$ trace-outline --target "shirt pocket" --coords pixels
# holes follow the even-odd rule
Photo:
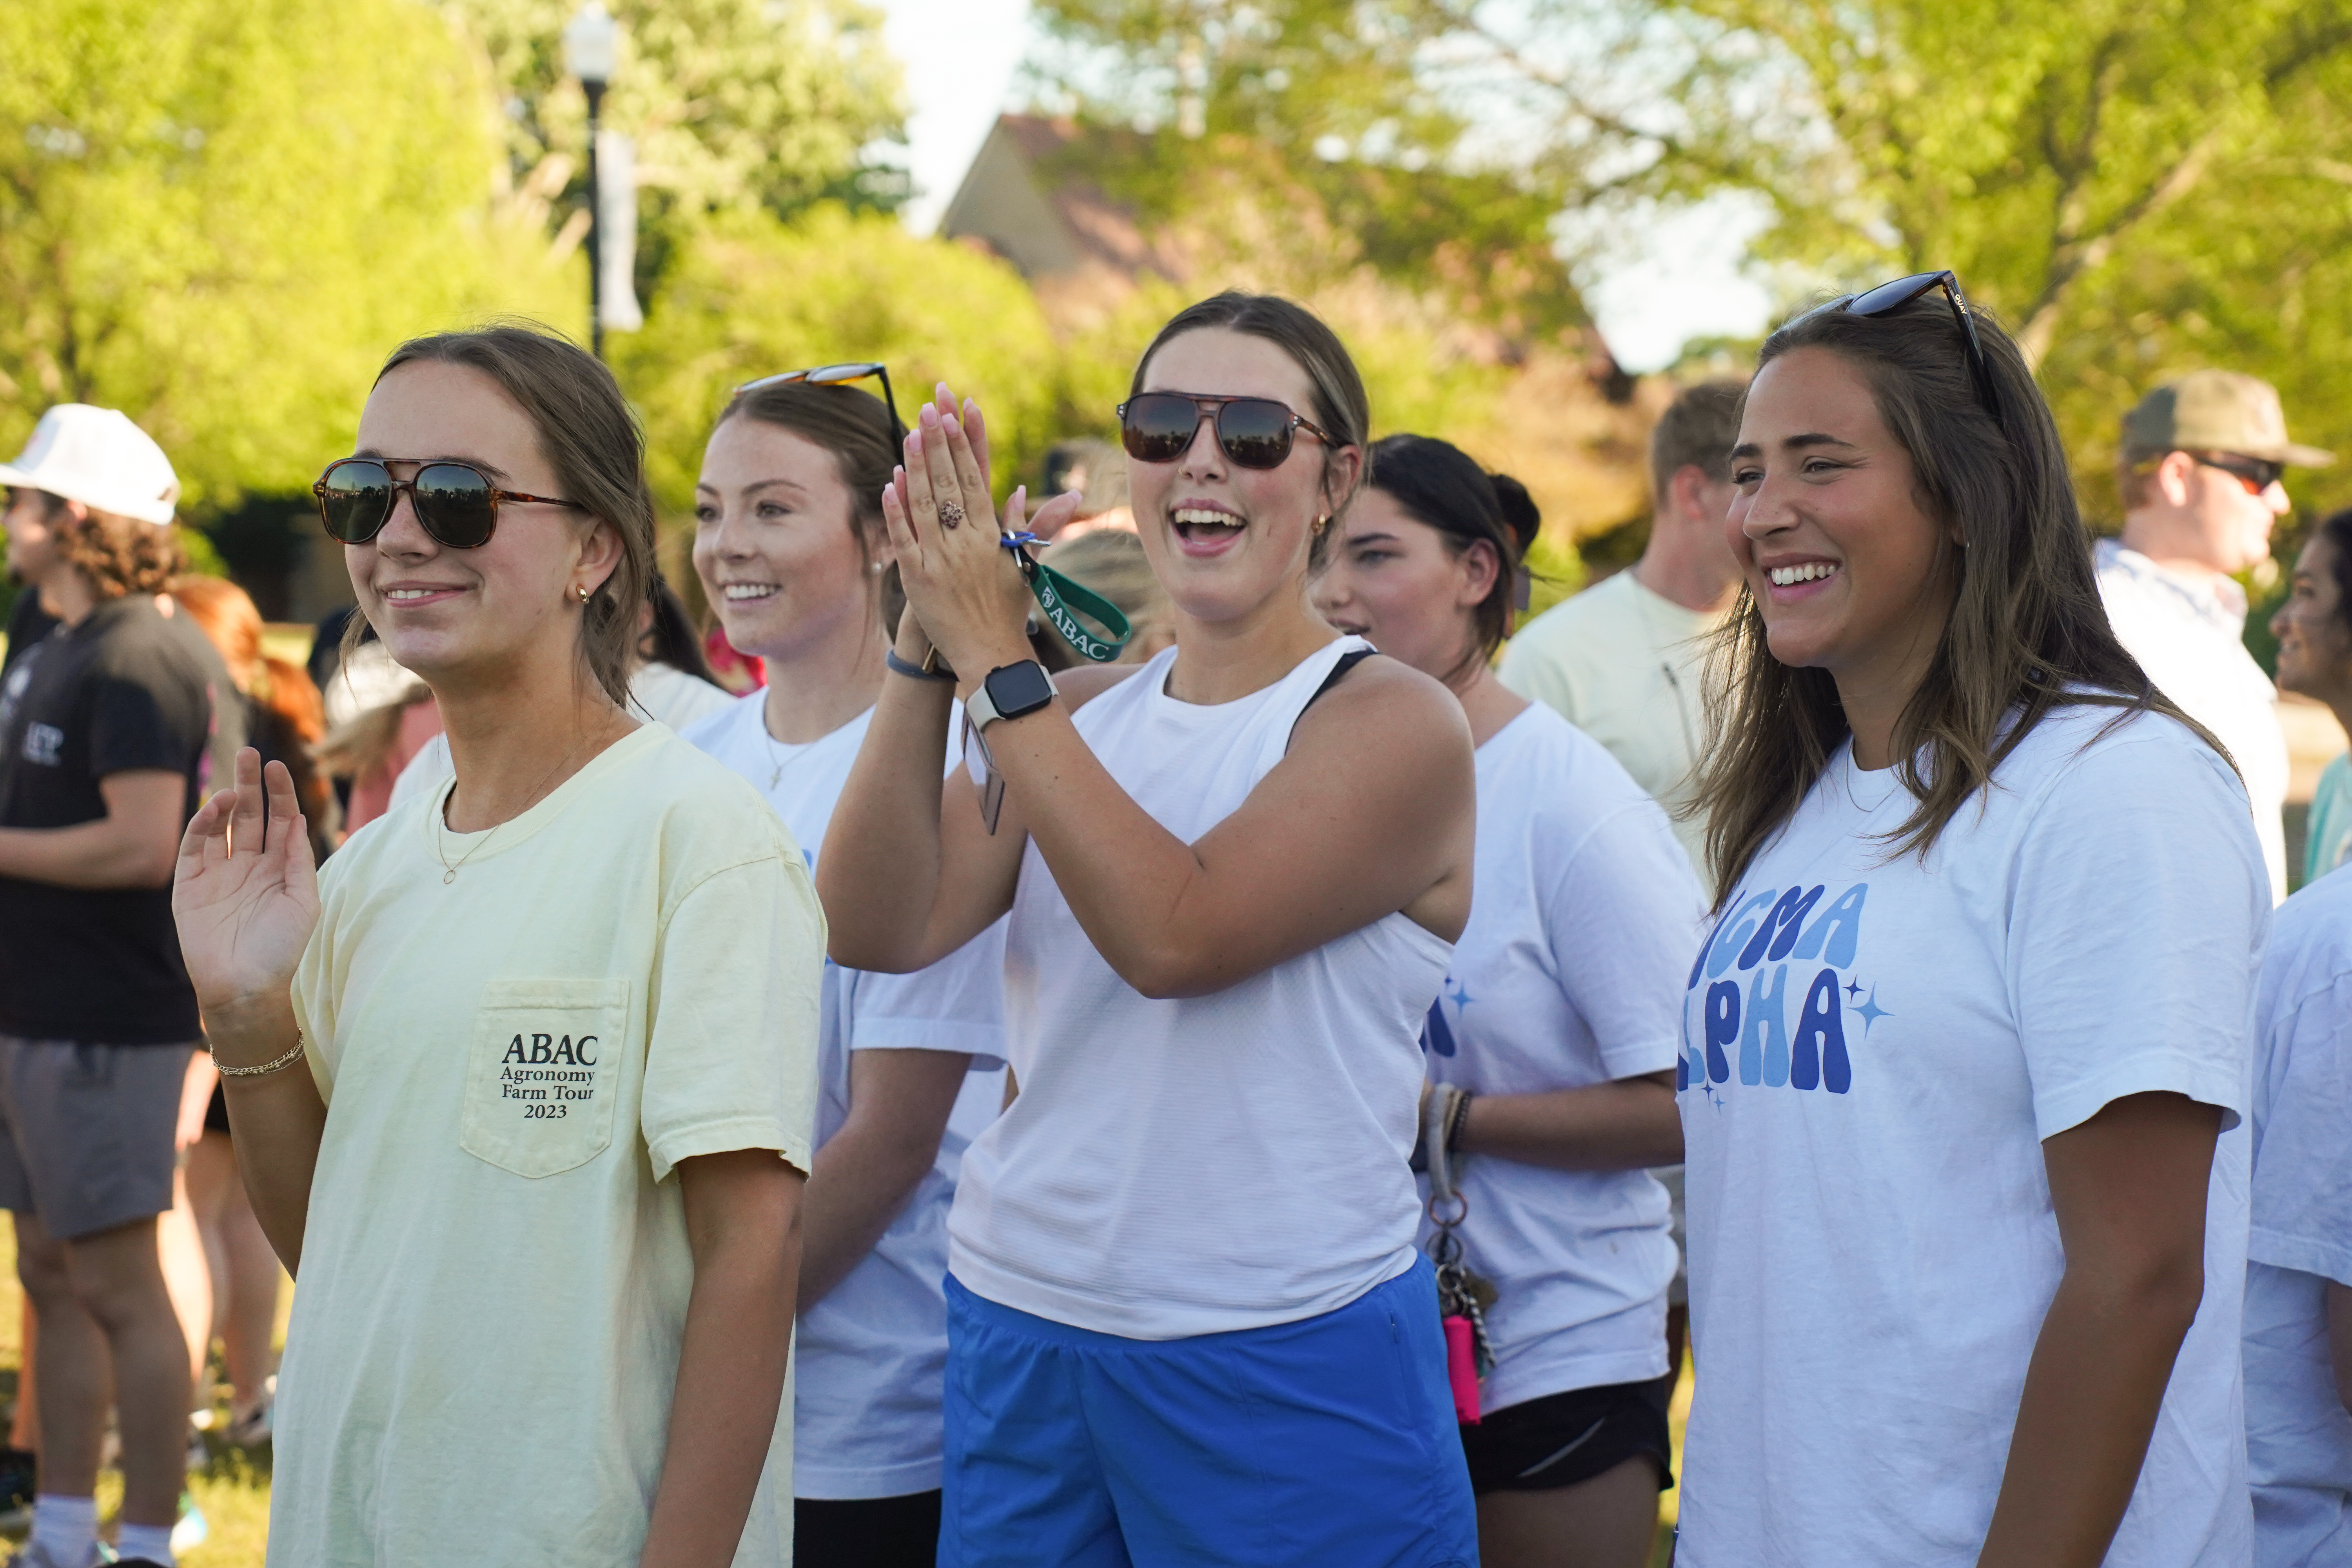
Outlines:
[[[629,986],[625,980],[566,978],[499,981],[488,984],[471,1048],[459,1132],[461,1149],[498,1167],[524,1177],[544,1177],[577,1167],[601,1154],[611,1142],[625,1051]]]

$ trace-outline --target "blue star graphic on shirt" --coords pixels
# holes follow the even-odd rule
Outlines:
[[[1718,1110],[1722,1108],[1725,1102],[1717,1091],[1711,1085],[1706,1090],[1706,1096],[1711,1104]]]
[[[1458,982],[1454,982],[1454,988],[1450,994],[1457,1010],[1466,1008],[1474,999]]]
[[[1889,1011],[1879,1007],[1875,1002],[1875,991],[1874,986],[1867,1001],[1854,1009],[1865,1019],[1865,1037],[1879,1017],[1895,1016]]]
[[[1857,979],[1849,983],[1845,989],[1850,998],[1859,995],[1864,988],[1859,984]]]

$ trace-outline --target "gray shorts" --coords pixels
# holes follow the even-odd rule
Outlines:
[[[173,1206],[178,1115],[192,1046],[113,1046],[32,1040],[0,1035],[0,1207],[35,1216],[53,1237],[79,1238],[166,1212]]]

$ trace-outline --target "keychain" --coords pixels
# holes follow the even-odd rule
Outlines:
[[[1453,1100],[1462,1092],[1448,1086],[1438,1086],[1430,1109],[1436,1110],[1435,1135],[1424,1139],[1430,1188],[1427,1213],[1436,1231],[1426,1250],[1436,1273],[1441,1319],[1446,1342],[1448,1379],[1458,1421],[1465,1426],[1481,1423],[1480,1383],[1495,1361],[1484,1314],[1498,1297],[1494,1284],[1467,1265],[1457,1229],[1468,1213],[1468,1202],[1454,1183],[1454,1156],[1444,1132],[1453,1119]]]

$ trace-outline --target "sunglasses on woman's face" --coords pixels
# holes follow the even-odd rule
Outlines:
[[[1986,410],[1998,421],[2001,411],[1989,363],[1971,310],[1955,274],[1948,269],[1912,275],[1883,284],[1826,308],[1840,309],[1849,314],[1868,318],[1888,314],[1936,288],[1942,288],[1963,337],[1966,355],[1979,395]]]
[[[2198,465],[2227,473],[2236,479],[2250,496],[2261,497],[2273,485],[2284,479],[2284,465],[2274,461],[2234,454],[2192,454],[2191,458]]]
[[[1158,464],[1176,461],[1192,445],[1202,421],[1213,420],[1220,450],[1238,468],[1262,470],[1278,468],[1292,452],[1297,429],[1303,428],[1329,446],[1338,445],[1328,434],[1277,400],[1255,397],[1223,398],[1175,393],[1139,393],[1118,406],[1123,447],[1136,461]]]
[[[488,477],[470,465],[450,461],[424,461],[412,479],[394,479],[384,460],[349,458],[331,465],[312,488],[327,533],[341,544],[362,544],[375,538],[389,521],[400,491],[408,492],[419,525],[437,544],[455,549],[475,549],[488,543],[496,530],[499,502],[546,504],[579,510],[574,502],[494,488]]]

